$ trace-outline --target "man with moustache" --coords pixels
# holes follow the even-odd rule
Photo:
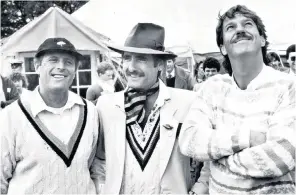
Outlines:
[[[96,182],[99,175],[90,166],[99,161],[94,161],[94,157],[96,150],[98,133],[98,117],[96,108],[91,102],[87,101],[70,91],[69,88],[75,76],[79,63],[83,57],[75,48],[71,42],[64,38],[47,38],[40,46],[35,56],[35,67],[36,71],[39,75],[39,84],[34,91],[27,94],[9,106],[0,113],[1,134],[1,194],[96,194],[96,189],[91,174]]]
[[[183,119],[189,107],[195,96],[195,93],[191,91],[166,87],[165,84],[158,78],[166,73],[165,68],[165,60],[177,57],[173,54],[165,52],[163,46],[165,35],[164,28],[155,24],[147,23],[139,23],[132,30],[123,47],[119,46],[110,45],[109,48],[122,54],[123,62],[123,69],[127,79],[127,89],[123,91],[112,94],[107,94],[98,98],[97,107],[104,136],[105,146],[97,148],[99,153],[105,153],[106,165],[106,178],[103,193],[110,194],[187,194],[191,187],[190,174],[190,158],[186,157],[181,154],[179,149],[178,138]],[[99,149],[104,149],[103,152]]]
[[[266,53],[268,44],[265,28],[260,17],[244,6],[238,5],[229,9],[226,13],[219,17],[219,22],[216,29],[217,43],[225,59],[224,64],[229,74],[209,78],[203,85],[184,122],[180,135],[180,149],[183,154],[201,161],[210,161],[209,194],[295,194],[294,175],[292,171],[295,167],[295,156],[296,136],[295,123],[296,119],[295,104],[295,84],[292,77],[265,65],[267,61]]]

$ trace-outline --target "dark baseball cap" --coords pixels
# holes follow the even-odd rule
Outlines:
[[[59,52],[66,53],[70,54],[74,56],[79,60],[83,60],[83,55],[82,55],[79,53],[71,42],[64,38],[49,38],[45,40],[39,47],[36,54],[35,53],[35,57],[39,57],[45,54],[45,53],[54,52]]]

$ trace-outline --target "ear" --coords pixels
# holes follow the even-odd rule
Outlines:
[[[165,66],[165,60],[159,60],[157,61],[158,65],[157,63],[158,71],[160,71],[164,70]]]
[[[35,61],[34,63],[35,71],[38,75],[40,72],[40,65],[41,67],[40,61]]]
[[[261,47],[264,47],[266,43],[266,41],[263,36],[260,36],[261,40]]]
[[[220,50],[221,52],[224,56],[228,54],[227,53],[226,49],[224,45],[220,45]]]

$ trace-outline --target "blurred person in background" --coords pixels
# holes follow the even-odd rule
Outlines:
[[[18,99],[19,95],[18,91],[16,87],[12,81],[8,78],[4,77],[1,75],[0,76],[0,110],[4,109],[6,106],[10,104],[14,101]]]
[[[114,69],[112,65],[108,62],[103,62],[98,66],[97,71],[99,78],[96,83],[95,83],[88,88],[86,95],[86,99],[90,100],[91,101],[95,104],[99,96],[103,95],[104,94],[113,93],[115,92],[114,79]]]
[[[282,64],[280,56],[275,52],[268,52],[267,57],[268,57],[269,63],[265,65],[267,65],[270,66],[276,70],[282,70],[283,66],[283,64]]]
[[[212,57],[207,57],[204,62],[202,67],[205,76],[205,80],[219,73],[221,67],[220,63],[216,58]],[[193,92],[194,91],[198,91],[202,83],[196,83],[194,86]]]
[[[194,81],[189,71],[185,70],[184,68],[180,67],[175,64],[176,60],[175,58],[171,59],[168,59],[166,62],[166,73],[165,78],[167,79],[163,79],[165,84],[169,87],[182,89],[191,90],[193,89]],[[166,51],[169,53],[174,54],[174,53],[170,51]]]
[[[296,56],[295,47],[296,45],[294,44],[292,45],[291,45],[287,48],[286,53],[287,62],[289,63],[290,68],[288,72],[290,74],[295,76],[296,74],[296,65],[295,60]]]
[[[205,62],[201,61],[198,63],[197,63],[194,71],[196,72],[194,72],[195,78],[197,83],[203,83],[201,82],[205,81],[205,75],[203,69],[203,63]]]
[[[22,71],[22,67],[23,61],[22,61],[18,59],[13,59],[10,61],[12,73],[16,72],[21,73]]]
[[[221,67],[220,63],[217,59],[212,57],[208,57],[208,59],[207,57],[203,64],[203,70],[205,74],[205,79],[209,79],[208,78],[215,75],[219,73]]]
[[[19,94],[21,95],[24,91],[25,94],[28,90],[27,91],[28,83],[26,76],[24,74],[17,72],[15,72],[10,75],[10,78],[12,82],[13,82],[17,89]]]

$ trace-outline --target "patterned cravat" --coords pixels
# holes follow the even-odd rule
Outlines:
[[[127,118],[126,120],[126,124],[129,125],[130,125],[136,122],[136,120],[139,124],[143,122],[145,114],[145,111],[144,106],[147,96],[149,96],[155,93],[159,90],[159,84],[157,81],[149,90],[142,92],[144,91],[139,91],[135,89],[131,88],[128,88],[124,94],[125,96],[125,110]]]

